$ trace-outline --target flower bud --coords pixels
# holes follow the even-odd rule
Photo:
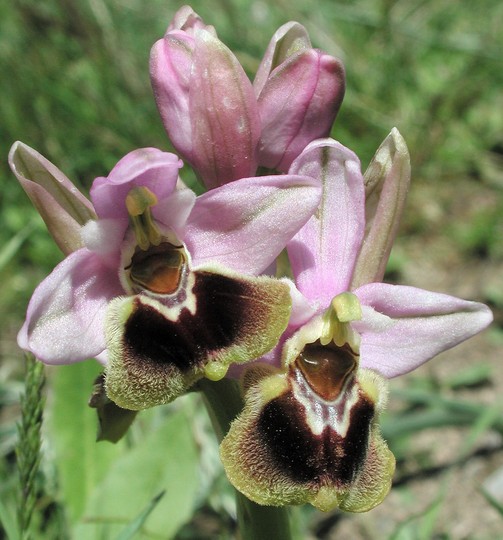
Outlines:
[[[273,35],[256,74],[253,85],[257,96],[260,94],[271,72],[293,54],[298,51],[310,49],[311,43],[307,31],[302,25],[297,22],[292,21],[281,26]]]
[[[183,18],[179,11],[170,27],[179,26],[183,29],[172,29],[152,47],[150,63],[151,79],[157,104],[166,130],[174,147],[183,158],[190,163],[207,188],[212,188],[240,178],[253,176],[257,167],[256,150],[260,126],[258,108],[252,86],[236,57],[216,36],[212,28],[208,29],[193,12]]]
[[[343,98],[345,86],[344,68],[339,60],[319,50],[312,48],[305,29],[297,23],[289,23],[279,29],[273,37],[257,74],[254,85],[258,100],[261,123],[261,138],[259,144],[259,165],[284,172],[308,144],[315,139],[328,136]]]
[[[180,8],[175,14],[167,29],[167,33],[168,33],[174,30],[181,30],[191,35],[193,35],[194,30],[202,29],[206,30],[213,34],[216,38],[216,32],[213,26],[205,24],[201,17],[193,11],[192,7],[185,5]]]

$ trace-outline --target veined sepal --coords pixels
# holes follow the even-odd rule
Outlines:
[[[43,219],[56,243],[66,256],[82,247],[80,232],[83,225],[90,220],[97,219],[91,203],[58,168],[36,151],[18,140],[13,145],[9,153],[8,161],[11,169]]]
[[[225,376],[231,363],[241,364],[260,357],[276,345],[287,324],[291,308],[291,301],[288,284],[273,278],[244,276],[219,268],[204,267],[191,272],[186,294],[173,305],[161,295],[139,294],[135,296],[116,298],[109,304],[106,327],[106,336],[109,359],[106,369],[105,385],[108,397],[122,408],[138,410],[170,402],[183,393],[202,377],[217,381]]]
[[[410,158],[407,146],[403,138],[397,129],[393,128],[375,153],[364,175],[364,180],[366,197],[365,210],[366,229],[363,243],[358,254],[351,281],[351,289],[355,290],[362,285],[382,281],[391,250],[405,206],[406,198],[410,182]]]

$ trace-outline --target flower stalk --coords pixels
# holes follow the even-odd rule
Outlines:
[[[289,519],[289,514],[286,507],[261,506],[251,501],[236,490],[236,499],[238,526],[242,540],[261,540],[265,538],[274,538],[278,540],[292,540]],[[206,379],[201,379],[197,385],[202,394],[204,403],[209,415],[219,443],[227,433],[231,423],[243,408],[243,402],[237,382],[230,379],[225,379],[215,382],[211,382]]]

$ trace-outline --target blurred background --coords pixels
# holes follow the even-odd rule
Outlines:
[[[196,0],[191,5],[237,55],[252,79],[273,32],[288,20],[298,20],[309,30],[313,45],[341,58],[346,65],[347,93],[331,135],[360,155],[363,171],[383,138],[396,125],[408,143],[412,160],[412,185],[402,226],[388,268],[386,279],[488,303],[495,312],[495,324],[483,334],[439,357],[412,374],[390,383],[389,406],[382,423],[384,434],[398,461],[393,491],[380,507],[366,514],[320,513],[306,507],[291,510],[301,539],[495,539],[503,534],[503,51],[503,3],[499,0],[400,0],[310,1]],[[136,147],[170,148],[152,97],[148,73],[149,51],[183,2],[164,0],[12,0],[0,3],[0,472],[0,538],[13,536],[17,487],[15,448],[24,375],[24,360],[14,341],[32,291],[63,257],[5,162],[13,141],[22,140],[53,162],[86,192],[96,176],[106,175],[120,158]],[[122,529],[149,507],[156,495],[166,491],[134,538],[221,539],[235,538],[235,508],[219,464],[217,446],[198,396],[188,396],[140,415],[124,442],[95,444],[96,418],[86,404],[99,366],[90,363],[47,369],[43,456],[38,476],[32,538],[116,538]]]

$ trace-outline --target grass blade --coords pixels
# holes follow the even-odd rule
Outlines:
[[[142,512],[139,514],[137,518],[133,521],[117,536],[116,540],[129,540],[133,539],[135,535],[141,528],[152,511],[164,495],[166,491],[162,491],[156,496],[155,496]]]
[[[18,504],[18,523],[21,539],[29,539],[31,535],[29,530],[36,499],[36,488],[35,484],[40,462],[41,434],[41,428],[43,416],[43,398],[42,393],[45,380],[43,364],[39,362],[31,355],[25,355],[26,363],[26,382],[25,393],[21,400],[21,409],[22,416],[21,423],[18,427],[19,433],[19,440],[16,450],[17,461],[20,483],[20,494]]]

